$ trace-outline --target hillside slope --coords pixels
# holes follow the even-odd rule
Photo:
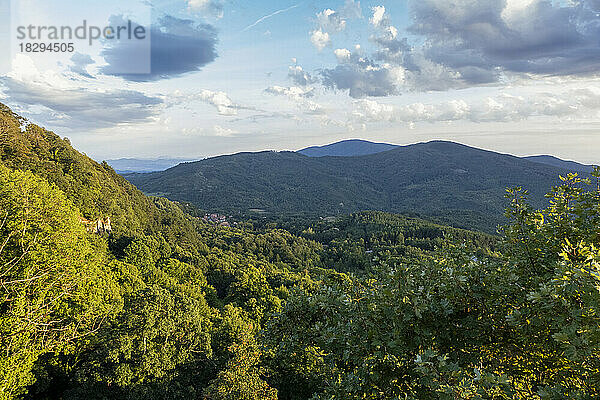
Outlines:
[[[57,186],[77,207],[85,218],[93,220],[110,217],[118,234],[132,234],[151,229],[159,213],[153,202],[117,173],[106,163],[99,164],[73,148],[68,140],[33,124],[28,123],[5,106],[0,103],[0,161],[9,168],[33,172],[38,176]]]
[[[481,150],[450,142],[436,141],[400,147],[383,153],[357,157],[308,157],[298,153],[282,152],[243,153],[184,164],[159,173],[126,175],[127,179],[146,193],[161,195],[173,200],[190,202],[202,209],[244,213],[252,209],[259,209],[274,213],[307,213],[331,215],[366,210],[376,210],[400,213],[416,213],[426,215],[456,226],[494,231],[497,224],[503,222],[501,215],[507,203],[504,198],[505,188],[513,186],[528,187],[534,206],[544,205],[544,195],[566,170],[521,159],[517,157]]]

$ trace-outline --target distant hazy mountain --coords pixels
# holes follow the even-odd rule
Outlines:
[[[389,151],[359,157],[310,157],[293,152],[276,152],[242,153],[182,164],[163,172],[126,175],[127,179],[148,194],[161,195],[173,200],[189,202],[204,210],[246,213],[253,209],[274,213],[308,213],[322,215],[334,215],[363,210],[377,210],[401,213],[407,212],[430,216],[459,227],[477,228],[493,231],[497,223],[502,223],[502,214],[508,203],[504,196],[506,187],[523,186],[529,190],[531,200],[536,207],[545,204],[544,194],[558,182],[558,175],[567,173],[564,169],[511,156],[478,149],[450,142],[435,141],[396,148]]]
[[[356,140],[346,140],[323,146],[315,146],[299,150],[298,153],[311,157],[336,156],[356,156],[369,155],[391,150],[397,148],[397,145],[382,143],[375,143],[358,139]]]
[[[541,155],[537,156],[522,157],[533,162],[540,163],[550,165],[571,171],[578,172],[589,173],[593,170],[593,166],[581,164],[573,161],[566,161],[553,156],[547,155]]]
[[[175,166],[183,162],[190,161],[189,159],[171,159],[167,158],[155,159],[145,159],[123,158],[122,159],[106,160],[106,161],[118,174],[133,173],[145,173],[162,171]]]

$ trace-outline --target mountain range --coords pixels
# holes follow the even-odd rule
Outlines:
[[[542,158],[535,161],[479,149],[451,142],[439,141],[396,147],[391,150],[356,156],[328,156],[327,152],[350,154],[357,149],[357,141],[334,144],[318,150],[314,148],[309,152],[321,156],[309,157],[301,152],[274,152],[242,153],[211,158],[196,162],[181,164],[165,171],[146,174],[126,174],[126,178],[147,194],[167,197],[172,200],[190,203],[203,210],[245,214],[255,212],[279,214],[303,214],[334,215],[366,210],[375,210],[399,213],[416,213],[455,226],[492,232],[504,221],[500,216],[508,203],[504,196],[507,187],[522,186],[528,190],[533,204],[541,208],[545,203],[545,193],[559,182],[559,176],[573,170],[563,163],[557,166],[542,162],[549,159]],[[374,150],[379,147],[367,143],[360,151]]]
[[[359,139],[351,139],[321,146],[313,146],[297,151],[299,153],[311,157],[338,156],[357,156],[374,154],[395,149],[402,146],[384,143],[376,143]],[[586,165],[571,161],[566,161],[550,155],[537,155],[522,157],[524,159],[538,163],[545,164],[577,172],[590,173],[593,169],[593,165]]]
[[[296,151],[299,153],[311,157],[320,157],[331,156],[350,157],[375,154],[395,149],[401,146],[385,143],[376,143],[359,139],[350,139],[322,146],[312,146]],[[141,159],[135,158],[120,158],[122,159],[105,160],[118,174],[139,173],[145,173],[163,171],[184,162],[199,160],[199,158],[194,159],[174,158]],[[538,155],[534,156],[521,157],[530,161],[549,165],[577,172],[589,173],[593,170],[593,166],[581,164],[573,161],[566,161],[550,155]]]

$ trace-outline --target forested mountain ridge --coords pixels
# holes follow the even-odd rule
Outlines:
[[[130,174],[125,177],[146,193],[167,197],[172,200],[190,202],[200,209],[247,213],[251,209],[260,209],[274,214],[301,213],[316,215],[335,215],[366,210],[375,210],[399,213],[418,213],[458,227],[480,229],[495,233],[497,225],[503,223],[502,211],[505,207],[504,192],[507,187],[523,186],[529,189],[531,201],[538,207],[545,204],[545,194],[550,187],[558,183],[558,176],[568,171],[551,166],[532,162],[511,156],[473,148],[451,142],[433,141],[398,148],[377,154],[355,157],[310,157],[290,152],[241,153],[182,164],[166,171],[147,174]]]
[[[378,143],[357,139],[350,139],[322,146],[313,146],[297,151],[299,153],[311,157],[336,156],[355,156],[375,154],[385,151],[391,150],[398,147],[396,145],[384,143]]]
[[[313,146],[303,149],[297,151],[298,153],[312,157],[335,156],[341,156],[348,157],[375,154],[395,149],[402,146],[386,143],[376,143],[365,140],[357,139],[345,140],[321,146]],[[563,160],[553,156],[547,155],[537,155],[535,156],[526,156],[520,158],[535,162],[550,165],[575,172],[591,173],[593,169],[593,166],[570,161]],[[141,172],[151,172],[149,171],[138,171]]]

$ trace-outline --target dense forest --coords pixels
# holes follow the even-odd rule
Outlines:
[[[25,121],[0,105],[0,395],[0,399],[205,399],[210,400],[315,399],[595,399],[600,393],[600,169],[586,179],[567,173],[548,193],[549,205],[541,210],[529,205],[525,188],[504,188],[506,213],[495,217],[507,223],[494,235],[458,229],[411,217],[371,211],[321,218],[254,218],[229,227],[211,226],[182,205],[162,198],[148,198],[105,164],[98,164],[72,148],[68,141]],[[93,233],[83,222],[109,218],[112,229]]]

